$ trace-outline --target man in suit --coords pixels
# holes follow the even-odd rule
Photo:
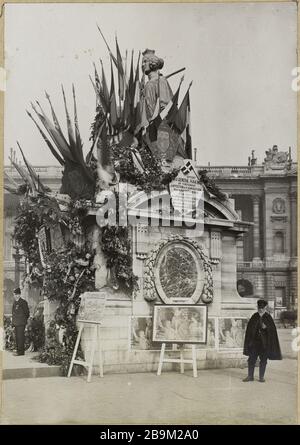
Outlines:
[[[27,302],[21,297],[21,291],[19,287],[14,290],[14,301],[12,309],[12,326],[15,327],[15,332],[17,352],[15,355],[24,355],[25,351],[25,329],[29,315],[29,310]]]
[[[258,311],[250,318],[246,329],[243,354],[248,356],[248,376],[243,381],[245,382],[254,381],[254,371],[257,358],[259,357],[260,361],[259,368],[259,382],[265,382],[264,376],[268,359],[273,360],[281,360],[282,358],[276,327],[271,315],[267,311],[267,301],[260,299],[257,302]]]

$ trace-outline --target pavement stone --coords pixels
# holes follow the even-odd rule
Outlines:
[[[9,380],[3,381],[3,407],[1,424],[64,424],[130,425],[139,424],[199,425],[208,424],[264,425],[283,424],[297,424],[296,410],[297,406],[297,361],[293,359],[286,359],[282,361],[273,361],[268,363],[266,375],[266,383],[262,384],[257,381],[247,383],[241,382],[246,373],[246,369],[220,369],[199,371],[197,378],[193,378],[190,370],[183,375],[178,372],[163,372],[161,376],[151,373],[123,374],[108,374],[103,377],[93,376],[91,383],[87,383],[85,377],[75,377],[67,378],[61,377]]]

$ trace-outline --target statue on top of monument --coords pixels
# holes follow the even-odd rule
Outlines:
[[[164,61],[156,55],[154,50],[147,49],[143,52],[142,65],[142,72],[148,76],[148,80],[145,84],[143,94],[145,102],[146,118],[150,123],[160,113],[161,113],[172,100],[174,96],[171,88],[166,77],[161,74],[159,70],[164,67]],[[187,158],[184,147],[184,141],[178,132],[173,129],[168,120],[168,118],[164,118],[155,129],[153,134],[151,131],[155,125],[148,128],[146,137],[147,143],[155,157],[168,164],[172,163],[173,167],[182,164],[182,160]]]
[[[148,82],[145,84],[144,93],[146,105],[146,111],[147,119],[151,120],[155,110],[157,103],[158,98],[161,112],[172,99],[173,95],[171,88],[166,78],[160,74],[159,70],[164,67],[164,60],[155,55],[155,50],[146,49],[143,53],[142,64],[142,72],[148,76]]]

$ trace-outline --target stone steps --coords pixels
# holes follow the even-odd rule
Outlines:
[[[50,366],[44,363],[36,362],[38,361],[33,360],[37,353],[30,353],[26,352],[24,356],[14,356],[11,351],[3,351],[3,359],[2,361],[3,365],[2,378],[5,380],[9,379],[28,378],[51,377],[56,377],[62,375],[59,366]]]

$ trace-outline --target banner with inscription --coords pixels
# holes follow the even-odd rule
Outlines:
[[[203,186],[200,181],[198,176],[195,171],[193,166],[190,160],[187,160],[183,166],[180,170],[176,178],[170,183],[169,188],[173,207],[175,211],[181,215],[193,214],[193,211],[198,210],[199,203],[203,198],[204,191]]]

